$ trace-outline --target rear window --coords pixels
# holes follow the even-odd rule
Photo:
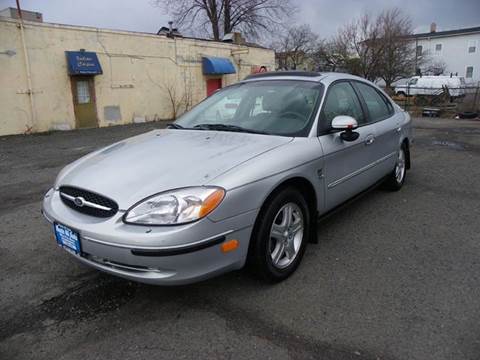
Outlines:
[[[356,86],[363,98],[367,107],[370,119],[370,121],[378,121],[386,118],[390,116],[393,111],[393,107],[387,99],[379,92],[374,88],[361,82],[355,82]]]

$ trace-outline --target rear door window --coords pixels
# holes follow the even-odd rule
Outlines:
[[[389,117],[393,112],[393,107],[385,97],[381,94],[373,87],[368,85],[361,82],[355,82],[355,85],[360,93],[366,105],[369,114],[370,122],[378,121]]]

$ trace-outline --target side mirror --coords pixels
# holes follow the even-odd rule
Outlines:
[[[341,139],[345,141],[354,141],[358,139],[359,133],[352,130],[357,129],[358,125],[356,120],[352,117],[344,115],[340,115],[335,117],[332,121],[331,125],[332,129],[337,130],[344,130],[340,134]]]

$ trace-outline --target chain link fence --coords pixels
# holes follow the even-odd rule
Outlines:
[[[409,87],[409,86],[387,90],[391,95],[394,101],[405,110],[410,112],[416,116],[438,116],[447,117],[474,118],[480,115],[480,84],[474,86],[450,87],[446,86],[438,87]]]

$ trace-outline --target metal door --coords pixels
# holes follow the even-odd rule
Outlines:
[[[217,78],[215,79],[208,79],[207,82],[207,97],[213,94],[214,92],[222,87],[222,80],[221,78]]]
[[[74,108],[77,128],[89,128],[98,126],[96,109],[94,87],[94,77],[92,76],[84,77],[86,76],[73,76],[71,77]]]

